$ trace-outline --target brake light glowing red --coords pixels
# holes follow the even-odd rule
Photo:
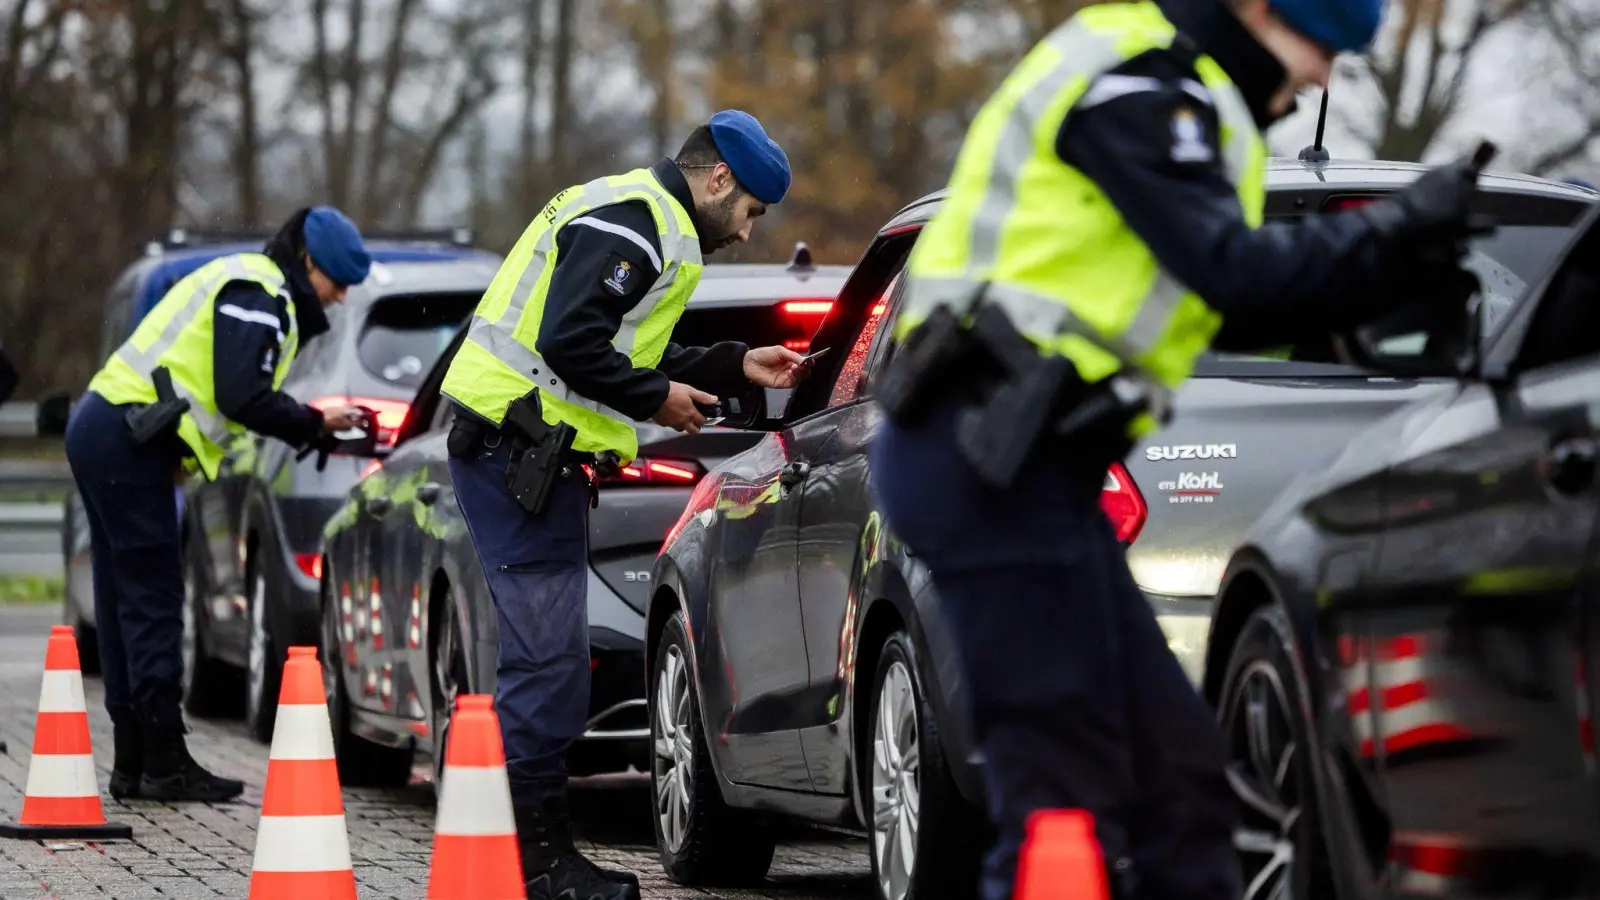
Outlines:
[[[784,347],[803,354],[809,347],[810,343],[810,339],[793,339],[782,342]]]
[[[1101,507],[1115,528],[1118,542],[1131,545],[1141,531],[1147,518],[1147,506],[1134,481],[1121,463],[1113,463],[1108,470],[1101,497]]]
[[[831,310],[834,301],[828,300],[789,300],[781,303],[780,307],[785,314],[793,316],[808,316],[819,317],[826,316]]]
[[[1379,198],[1373,196],[1340,196],[1327,199],[1323,205],[1323,212],[1336,212],[1363,207],[1374,202]]]
[[[306,575],[311,578],[320,580],[322,573],[322,558],[319,553],[296,554],[296,565]]]
[[[322,411],[341,406],[359,406],[368,408],[374,411],[378,428],[377,440],[380,445],[392,444],[396,433],[404,423],[410,411],[409,403],[402,401],[363,397],[339,396],[324,396],[311,401],[310,405]]]
[[[888,302],[881,300],[873,306],[870,312],[870,316],[875,318],[882,316],[886,311]]]
[[[601,484],[615,484],[619,483],[673,486],[684,486],[696,484],[704,474],[704,470],[697,462],[690,460],[671,460],[640,458],[619,470],[616,475],[599,479]]]

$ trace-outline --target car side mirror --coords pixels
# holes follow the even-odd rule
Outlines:
[[[1418,307],[1404,308],[1375,322],[1336,336],[1337,351],[1351,364],[1377,373],[1405,377],[1458,376],[1476,371],[1486,311],[1481,303],[1475,302],[1472,306],[1457,313],[1442,313],[1437,310]]]
[[[718,424],[723,427],[734,429],[752,429],[761,427],[767,420],[767,403],[768,389],[758,388],[737,396],[728,396],[721,399],[720,404],[723,419]]]
[[[37,402],[35,424],[37,434],[41,437],[64,437],[70,415],[72,403],[71,395],[65,391],[54,391],[44,396]]]

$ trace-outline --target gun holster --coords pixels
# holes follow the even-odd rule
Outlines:
[[[577,467],[572,454],[572,447],[577,431],[566,422],[551,426],[543,420],[538,392],[535,388],[511,404],[508,408],[503,427],[512,437],[512,448],[505,478],[507,488],[519,505],[533,515],[542,513],[558,480],[564,477],[572,477]]]
[[[125,413],[125,420],[136,443],[145,444],[164,436],[175,435],[182,417],[191,407],[189,400],[178,396],[173,385],[170,372],[166,367],[156,367],[150,374],[157,398],[154,403],[134,406]]]
[[[911,428],[924,421],[936,402],[949,394],[962,370],[966,368],[975,348],[960,320],[948,306],[937,306],[925,320],[914,328],[894,354],[880,379],[873,387],[873,392],[890,420],[901,427]]]

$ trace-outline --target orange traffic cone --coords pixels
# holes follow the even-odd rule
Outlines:
[[[437,820],[427,900],[526,900],[514,817],[499,726],[489,695],[461,695],[451,721],[437,809]]]
[[[1108,900],[1109,890],[1101,849],[1094,834],[1092,816],[1083,810],[1037,810],[1028,818],[1026,835],[1019,857],[1015,889],[1015,900]]]
[[[331,730],[316,647],[290,647],[283,672],[249,893],[250,900],[356,900],[357,896]]]
[[[16,823],[0,823],[0,837],[28,839],[68,839],[101,840],[132,838],[132,831],[129,825],[106,822],[99,793],[77,645],[71,626],[53,625],[46,655],[32,754],[21,815]]]

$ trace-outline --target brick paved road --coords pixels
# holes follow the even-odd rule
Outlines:
[[[132,842],[47,846],[38,842],[0,841],[0,900],[141,900],[163,898],[246,898],[268,750],[245,735],[239,724],[196,721],[190,741],[197,759],[219,773],[244,778],[248,786],[241,803],[174,806],[140,800],[121,805],[103,794],[108,818],[132,825]],[[863,900],[872,896],[864,842],[823,835],[801,834],[782,845],[766,886],[758,890],[710,892],[673,886],[664,879],[654,854],[647,793],[632,787],[580,792],[574,799],[587,848],[598,861],[638,872],[647,898],[784,898],[788,900]],[[420,783],[399,791],[347,789],[344,794],[353,858],[362,900],[421,900],[425,895],[433,817],[431,787]],[[10,753],[0,756],[0,817],[12,820],[20,810],[40,682],[45,639],[59,609],[52,607],[0,607],[0,736],[10,744]],[[103,712],[98,679],[85,679],[102,793],[111,763],[110,725]]]

